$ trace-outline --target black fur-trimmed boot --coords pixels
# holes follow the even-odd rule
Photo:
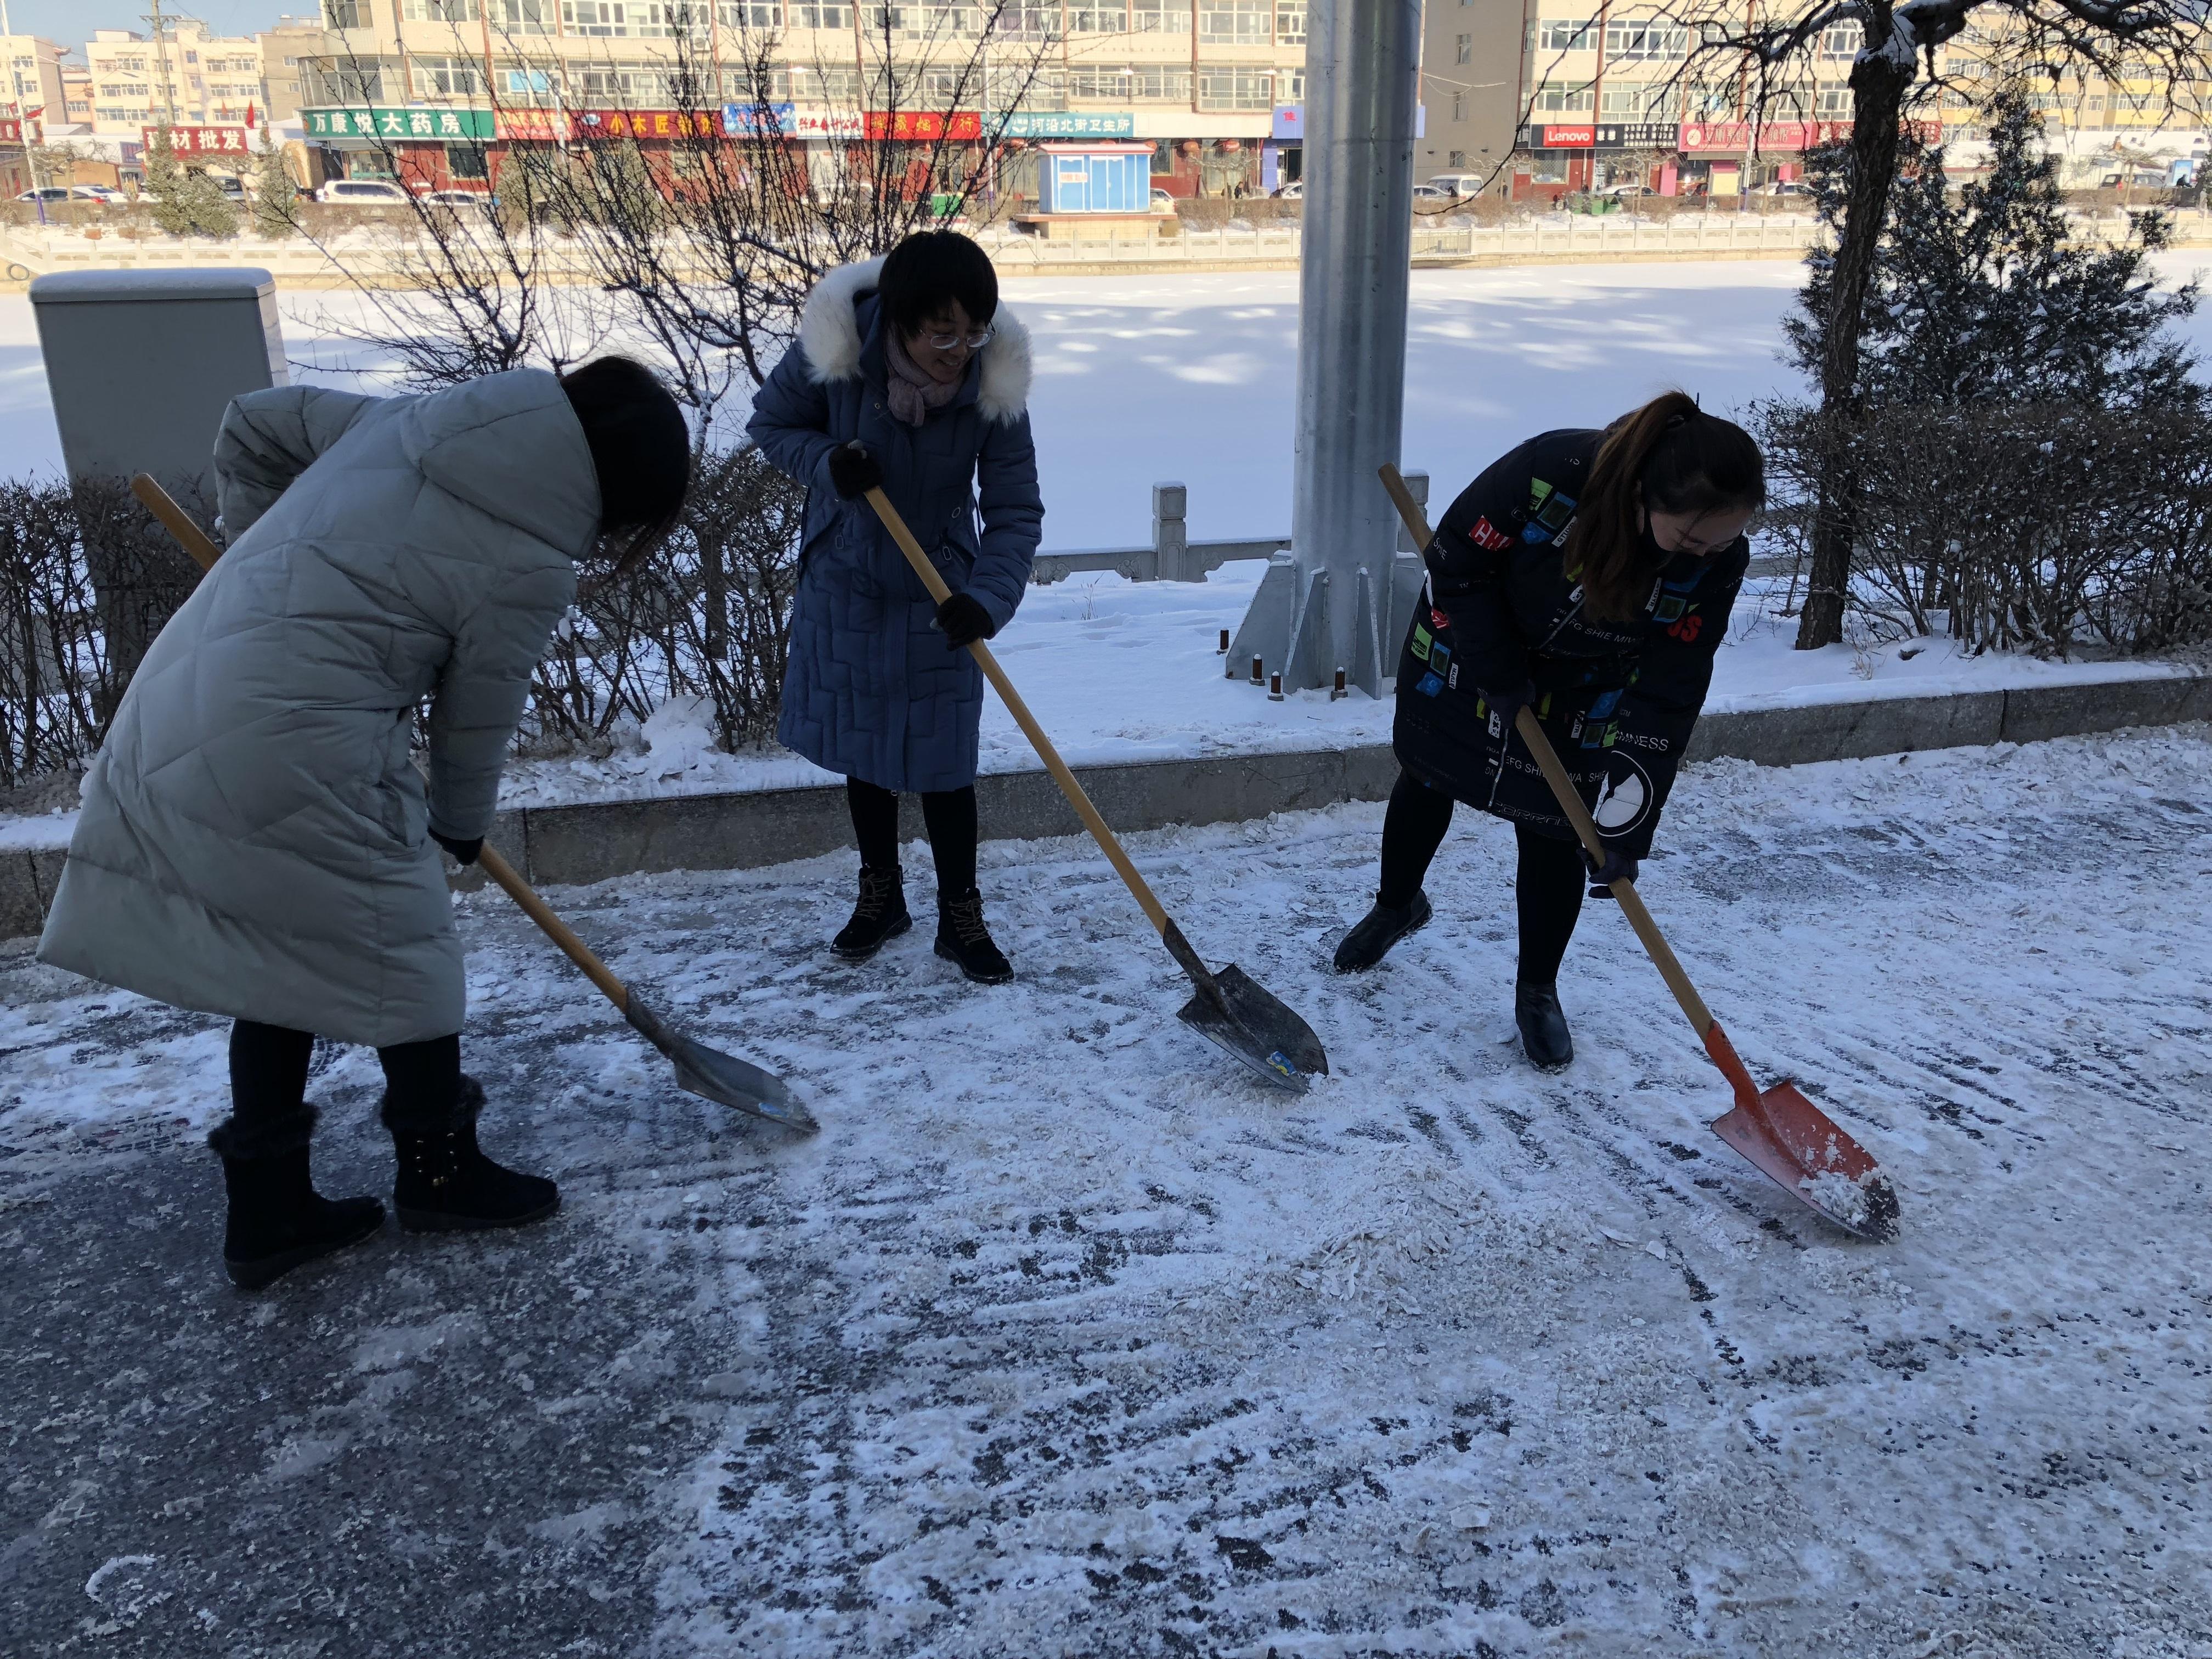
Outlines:
[[[1553,1072],[1569,1065],[1574,1055],[1569,1029],[1553,984],[1536,985],[1516,982],[1515,1014],[1526,1055],[1538,1068]]]
[[[384,1207],[374,1196],[330,1200],[315,1192],[311,1180],[309,1144],[317,1114],[304,1105],[279,1118],[243,1123],[234,1115],[210,1134],[207,1143],[222,1158],[228,1203],[224,1248],[225,1269],[233,1283],[243,1289],[258,1289],[310,1261],[362,1242],[382,1226]]]
[[[896,865],[883,868],[860,868],[859,894],[851,919],[832,940],[832,949],[848,960],[860,961],[872,957],[890,939],[908,931],[912,924],[904,895],[902,868]]]
[[[939,897],[939,923],[934,947],[937,955],[957,964],[968,980],[993,985],[1010,981],[1014,975],[1010,963],[993,940],[984,921],[980,891],[972,886],[964,894]]]
[[[551,1180],[507,1169],[481,1152],[477,1138],[477,1119],[484,1103],[484,1091],[477,1079],[463,1075],[451,1121],[427,1127],[396,1103],[387,1090],[382,1118],[392,1133],[398,1158],[393,1204],[401,1226],[412,1232],[472,1231],[523,1225],[551,1216],[559,1207],[558,1187]]]

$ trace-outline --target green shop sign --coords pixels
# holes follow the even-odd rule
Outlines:
[[[1133,112],[1014,112],[1004,117],[1003,136],[1009,138],[1036,139],[1073,138],[1127,138],[1134,136],[1134,120]],[[987,115],[984,125],[988,131],[994,118]]]
[[[495,137],[495,115],[491,110],[374,107],[303,109],[300,113],[308,138],[376,138],[384,140],[489,142]]]

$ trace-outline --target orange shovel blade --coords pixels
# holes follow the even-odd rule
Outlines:
[[[1870,1154],[1788,1080],[1759,1092],[1716,1022],[1707,1037],[1707,1048],[1735,1088],[1739,1104],[1712,1124],[1716,1133],[1749,1162],[1810,1207],[1845,1231],[1882,1243],[1896,1237],[1901,1219],[1895,1191]]]

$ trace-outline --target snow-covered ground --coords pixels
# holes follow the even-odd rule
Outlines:
[[[1326,957],[1372,887],[1378,806],[1134,837],[1137,859],[1203,951],[1237,959],[1322,1033],[1335,1076],[1303,1100],[1267,1092],[1174,1021],[1179,976],[1087,842],[987,844],[983,884],[1018,981],[970,988],[913,934],[860,968],[824,953],[848,898],[849,859],[558,893],[585,935],[696,1033],[787,1069],[825,1125],[799,1145],[677,1092],[599,999],[496,894],[460,900],[473,1002],[466,1054],[491,1092],[487,1143],[562,1180],[565,1210],[544,1230],[480,1242],[386,1237],[257,1300],[220,1286],[216,1176],[197,1140],[222,1109],[220,1027],[0,955],[0,1362],[9,1480],[0,1485],[0,1620],[13,1653],[235,1654],[441,1651],[786,1656],[1542,1655],[2201,1659],[2212,1631],[2211,1222],[2205,1206],[2211,960],[2200,898],[2212,866],[2212,732],[2194,729],[1777,770],[1724,763],[1686,772],[1643,886],[1692,975],[1757,1073],[1795,1076],[1885,1163],[1904,1201],[1904,1236],[1887,1248],[1841,1237],[1743,1166],[1705,1127],[1727,1099],[1619,915],[1592,902],[1561,982],[1580,1057],[1557,1078],[1528,1071],[1511,1040],[1510,838],[1463,817],[1429,884],[1439,916],[1369,977],[1333,977]],[[323,1055],[325,1188],[368,1190],[387,1179],[372,1055]]]

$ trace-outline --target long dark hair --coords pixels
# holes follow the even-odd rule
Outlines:
[[[1581,583],[1586,609],[1598,618],[1622,621],[1637,612],[1667,555],[1654,555],[1638,520],[1638,508],[1675,514],[1757,508],[1766,500],[1762,455],[1755,441],[1736,423],[1703,412],[1690,395],[1674,390],[1622,417],[1607,428],[1576,514],[1562,558],[1567,573]]]
[[[625,356],[607,355],[562,375],[560,382],[588,441],[602,501],[599,527],[602,550],[613,562],[609,579],[625,574],[669,534],[678,521],[690,483],[691,451],[689,428],[673,396],[648,368]]]

